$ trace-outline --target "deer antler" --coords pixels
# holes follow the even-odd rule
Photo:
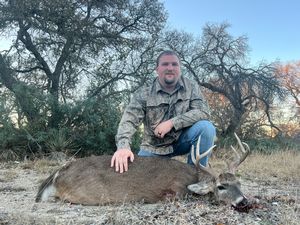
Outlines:
[[[234,160],[230,163],[227,163],[228,168],[229,172],[230,172],[234,174],[237,168],[246,158],[249,155],[250,151],[250,147],[246,143],[241,141],[237,135],[235,132],[234,134],[237,140],[241,154],[241,156],[238,152],[232,145],[231,148],[234,152],[236,156]],[[245,148],[246,146],[246,150]]]
[[[203,172],[199,175],[199,179],[197,183],[188,185],[188,189],[193,192],[202,195],[204,195],[210,192],[214,192],[215,187],[219,184],[219,177],[212,168],[203,166],[204,165],[198,164],[201,159],[201,158],[206,156],[211,153],[212,149],[216,146],[215,145],[210,148],[205,152],[201,154],[199,153],[200,151],[200,146],[201,136],[199,136],[196,146],[196,159],[195,156],[195,150],[193,145],[191,148],[191,156],[192,160],[195,165],[198,172]]]
[[[206,156],[211,153],[211,152],[216,145],[214,145],[211,147],[205,152],[201,154],[200,153],[200,149],[201,135],[200,135],[197,142],[196,147],[196,159],[195,156],[195,152],[194,145],[192,145],[191,150],[191,157],[192,161],[196,167],[198,171],[200,170],[205,172],[209,174],[214,177],[218,177],[214,174],[216,173],[209,167],[206,167],[202,165],[199,163],[201,159],[202,158]]]

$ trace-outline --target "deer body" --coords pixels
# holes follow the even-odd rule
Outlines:
[[[130,164],[130,169],[126,172],[122,174],[116,172],[110,166],[111,156],[94,156],[80,159],[79,159],[68,164],[53,174],[50,180],[46,180],[41,186],[39,191],[40,195],[37,196],[37,201],[41,200],[45,201],[49,196],[41,196],[46,189],[53,191],[50,194],[69,202],[87,205],[97,205],[101,204],[126,202],[139,201],[143,201],[149,203],[153,203],[171,197],[182,197],[188,193],[187,185],[198,182],[198,174],[193,166],[171,159],[159,157],[135,157],[134,163]]]
[[[36,201],[46,201],[52,196],[68,202],[86,205],[102,205],[110,203],[118,203],[139,201],[143,201],[147,203],[154,203],[168,198],[185,196],[189,192],[193,192],[200,195],[204,195],[210,192],[214,193],[217,200],[225,202],[234,206],[244,205],[247,201],[240,189],[240,183],[236,178],[234,174],[236,169],[240,163],[244,161],[249,152],[249,147],[236,136],[242,153],[241,155],[232,147],[236,155],[236,160],[227,164],[229,171],[216,175],[212,168],[204,167],[199,164],[200,159],[210,153],[213,147],[199,156],[200,136],[197,143],[196,150],[196,158],[192,157],[195,166],[164,157],[140,157],[136,156],[134,162],[129,165],[129,170],[124,173],[117,173],[110,166],[111,156],[95,156],[78,159],[67,164],[48,177],[41,185],[37,193]],[[194,145],[190,153],[194,156]],[[243,147],[246,146],[247,150]]]

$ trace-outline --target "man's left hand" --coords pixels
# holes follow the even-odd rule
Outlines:
[[[155,135],[159,138],[163,138],[173,127],[173,123],[172,120],[168,120],[166,121],[165,121],[161,123],[156,127],[154,131]]]

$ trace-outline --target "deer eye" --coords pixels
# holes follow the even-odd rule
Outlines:
[[[221,185],[220,185],[216,187],[219,189],[217,190],[225,190],[226,189],[225,186]]]

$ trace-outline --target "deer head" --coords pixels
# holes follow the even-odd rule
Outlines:
[[[195,157],[194,146],[192,146],[192,159],[198,171],[199,175],[199,182],[194,184],[188,185],[188,189],[193,192],[202,195],[204,195],[210,192],[214,193],[218,201],[221,201],[230,204],[235,207],[239,207],[247,204],[247,200],[241,191],[241,187],[240,183],[236,177],[235,172],[238,166],[245,160],[248,155],[250,151],[249,146],[245,143],[240,141],[239,137],[235,134],[234,134],[238,142],[239,149],[240,153],[232,146],[231,147],[235,155],[233,162],[227,162],[227,171],[217,175],[215,171],[211,168],[202,166],[199,162],[201,158],[209,154],[215,146],[212,146],[209,150],[204,153],[200,155],[199,151],[201,136],[199,138],[197,142],[196,149],[196,159]]]

